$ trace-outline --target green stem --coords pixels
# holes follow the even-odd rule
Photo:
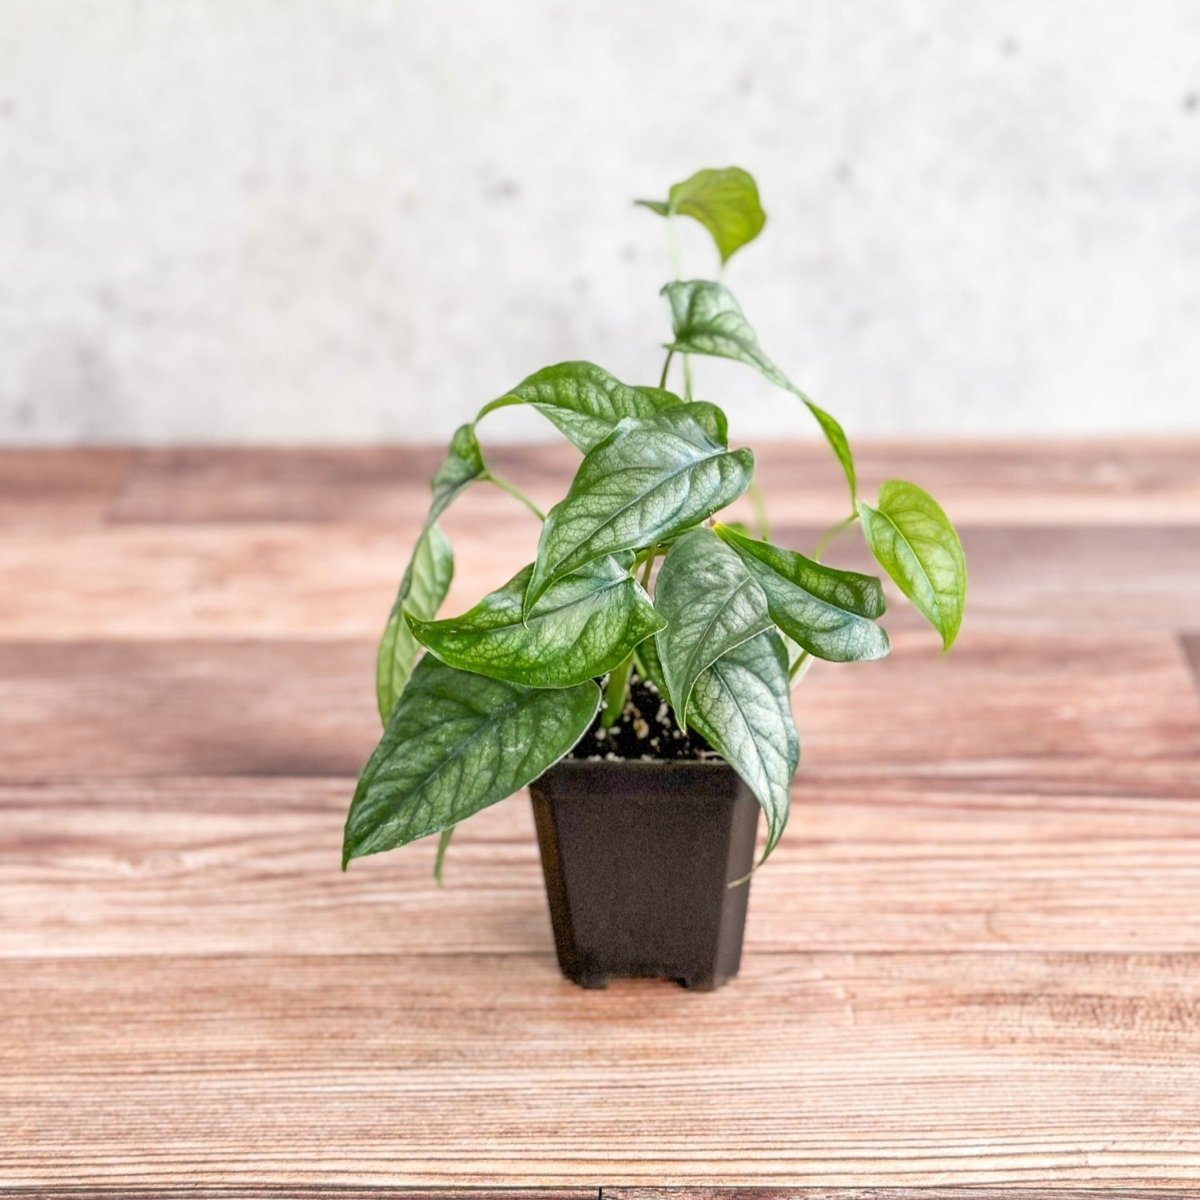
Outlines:
[[[665,388],[667,382],[669,369],[675,352],[673,350],[669,350],[664,364],[660,378],[659,385],[660,390]]]
[[[755,523],[760,540],[768,541],[770,532],[768,515],[764,496],[761,489],[755,480],[751,480],[747,490],[747,497],[753,509]]]
[[[794,684],[800,681],[811,665],[812,657],[808,651],[802,651],[790,668],[789,673],[789,679]]]
[[[616,722],[624,708],[625,696],[633,664],[633,657],[632,653],[623,663],[610,674],[605,693],[604,705],[601,721],[603,728],[608,729]]]
[[[643,572],[640,581],[642,588],[648,590],[653,565],[654,561],[658,554],[658,546],[656,545],[649,548],[643,561]]]
[[[821,536],[811,556],[814,561],[819,561],[820,557],[832,542],[846,529],[859,519],[856,511],[846,518],[832,526]]]
[[[623,710],[631,672],[634,664],[635,652],[631,652],[625,661],[611,673],[605,690],[604,705],[601,722],[603,728],[610,728],[619,718]],[[647,551],[642,565],[641,586],[646,589],[649,585],[654,561],[657,556],[658,546],[652,546]]]
[[[689,355],[683,353],[683,362],[684,392],[684,399],[688,402],[692,402],[692,380]]]
[[[527,508],[541,521],[545,521],[545,515],[539,507],[519,488],[514,484],[496,475],[489,470],[482,478],[486,481],[492,483],[515,498]]]

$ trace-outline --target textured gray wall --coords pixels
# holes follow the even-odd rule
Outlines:
[[[762,239],[735,258],[727,275],[772,356],[852,431],[882,434],[1200,429],[1200,3],[1193,1],[748,0],[687,6],[665,0],[359,0],[94,0],[3,0],[0,20],[0,441],[433,440],[533,368],[568,357],[591,357],[633,381],[656,379],[665,327],[656,289],[666,276],[662,222],[629,204],[704,165],[742,164],[758,175],[770,221]],[[736,367],[700,364],[700,392],[734,409],[739,433],[808,431],[794,403]],[[700,235],[685,238],[689,274],[712,274],[715,257]],[[492,436],[543,430],[502,413]]]

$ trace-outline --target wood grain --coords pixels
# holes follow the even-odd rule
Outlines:
[[[1039,525],[1052,521],[1082,525],[1195,523],[1200,506],[1200,438],[1151,440],[923,442],[855,440],[855,455],[864,496],[892,476],[912,479],[933,492],[960,523]],[[427,484],[445,448],[433,447],[288,448],[144,450],[136,454],[126,485],[110,511],[115,520],[207,522],[300,520],[395,523],[412,517],[410,505],[427,494]],[[844,515],[844,480],[823,442],[812,439],[755,446],[758,473],[778,520],[829,523]],[[497,444],[492,429],[480,429],[491,464],[549,502],[560,497],[579,457],[563,444],[514,446]]]
[[[0,779],[134,775],[356,774],[379,736],[372,689],[374,645],[368,641],[0,642]],[[898,767],[936,761],[1071,758],[1200,758],[1200,703],[1176,635],[1131,633],[1116,642],[1108,635],[1032,632],[1019,636],[968,630],[950,658],[939,656],[931,635],[916,631],[896,635],[891,656],[879,664],[817,664],[795,696],[805,766],[859,762],[867,751],[873,761]]]
[[[385,1197],[654,1200],[923,1200],[1046,1195],[1200,1195],[1200,631],[1200,441],[865,446],[858,457],[866,489],[894,474],[926,483],[963,526],[973,585],[963,639],[947,660],[913,618],[893,612],[894,655],[881,665],[815,668],[795,697],[804,750],[787,838],[753,886],[742,976],[707,997],[644,981],[585,994],[558,976],[526,797],[496,805],[457,831],[442,892],[431,880],[431,844],[336,867],[346,796],[379,731],[370,684],[374,647],[440,451],[289,449],[0,453],[0,1196]],[[537,524],[497,491],[472,489],[447,519],[460,562],[450,609],[466,606],[531,556]],[[769,446],[759,458],[782,538],[802,547],[840,510],[840,480],[820,446]],[[557,447],[495,450],[494,464],[550,502],[575,459]],[[849,540],[834,558],[858,562]]]
[[[58,529],[51,539],[38,527],[0,529],[0,630],[4,637],[35,640],[220,638],[377,637],[390,606],[424,507],[424,499],[389,525],[318,522],[141,524]],[[1194,525],[1100,528],[970,525],[961,531],[972,574],[966,632],[983,631],[1173,632],[1195,623],[1195,597],[1200,595],[1200,518]],[[535,552],[538,526],[531,516],[482,489],[467,494],[444,523],[457,548],[457,573],[445,612],[463,611],[516,572]],[[846,536],[826,556],[834,565],[874,571],[859,537]],[[817,525],[784,523],[774,532],[779,543],[810,550],[820,534]],[[883,623],[892,630],[920,629],[921,619],[891,590],[893,604]]]
[[[180,957],[164,952],[153,958],[31,959],[0,976],[0,1005],[9,1025],[0,1086],[0,1177],[11,1183],[146,1180],[168,1183],[559,1184],[569,1177],[615,1183],[754,1182],[836,1185],[1015,1182],[1051,1176],[1064,1182],[1170,1177],[1200,1182],[1200,956],[1025,953],[750,955],[737,986],[704,996],[638,980],[586,994],[560,978],[552,956],[398,955]]]
[[[186,954],[343,954],[348,946],[361,953],[545,955],[553,945],[528,801],[523,794],[480,814],[457,832],[448,857],[444,890],[433,885],[431,841],[355,863],[345,875],[336,870],[342,825],[353,779],[108,779],[0,787],[0,894],[23,919],[0,924],[0,957],[154,955],[164,946]],[[844,950],[885,953],[972,950],[1200,952],[1196,904],[1200,889],[1200,793],[1195,762],[1173,763],[1175,797],[1043,791],[1000,792],[954,782],[934,791],[927,779],[841,780],[836,773],[802,775],[793,791],[793,824],[771,863],[753,882],[747,955]],[[1103,774],[1103,761],[1091,760],[1092,775]]]

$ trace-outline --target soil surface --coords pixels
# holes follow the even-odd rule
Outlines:
[[[568,757],[586,760],[642,760],[663,761],[715,759],[720,757],[697,732],[681,730],[670,707],[653,684],[642,680],[633,673],[625,707],[619,719],[607,730],[601,726],[601,712]]]

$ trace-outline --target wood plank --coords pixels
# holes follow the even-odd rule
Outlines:
[[[1198,693],[1200,693],[1200,634],[1189,634],[1182,637],[1181,642],[1184,653],[1190,665]]]
[[[1132,630],[1185,628],[1195,622],[1196,597],[1200,595],[1200,525],[1079,527],[1058,524],[1041,527],[970,525],[960,530],[968,565],[970,583],[965,630],[1034,629],[1108,630],[1120,635]],[[832,565],[880,575],[860,536],[855,532],[836,541],[823,558]],[[888,581],[889,610],[882,623],[890,630],[923,627],[923,619]],[[813,525],[782,525],[772,533],[778,543],[806,551],[815,546],[821,531]]]
[[[197,1186],[187,1183],[170,1186],[107,1185],[99,1184],[90,1187],[62,1186],[7,1187],[0,1181],[0,1195],[7,1200],[112,1200],[163,1200],[175,1197],[186,1197],[190,1200],[340,1200],[599,1200],[600,1188],[578,1187],[497,1188],[486,1186],[464,1188],[451,1186],[433,1187],[363,1187],[351,1185],[245,1184],[232,1187],[217,1184]]]
[[[1058,1200],[1100,1200],[1114,1195],[1113,1188],[1037,1187],[976,1187],[968,1185],[943,1187],[842,1189],[773,1187],[606,1187],[601,1190],[600,1200],[1045,1200],[1049,1195]],[[1195,1189],[1135,1188],[1120,1187],[1120,1200],[1170,1200],[1196,1196]]]
[[[0,786],[0,892],[11,915],[0,926],[0,955],[337,954],[346,952],[423,954],[544,954],[553,946],[529,806],[524,794],[478,814],[457,831],[449,853],[444,890],[432,881],[433,840],[354,863],[346,875],[337,870],[341,831],[352,779],[88,779],[72,783]],[[1194,919],[1200,884],[1200,773],[1193,762],[1172,762],[1174,796],[1039,791],[1036,764],[1027,764],[1023,790],[1005,792],[945,781],[934,791],[925,777],[865,780],[803,770],[793,789],[792,825],[775,855],[752,885],[746,956],[822,950],[899,951],[987,950],[1200,952],[1200,928]],[[1092,760],[1092,777],[1105,775],[1106,761]]]
[[[642,980],[587,994],[559,978],[552,957],[402,956],[32,959],[0,974],[0,1175],[9,1185],[68,1183],[413,1185],[755,1183],[836,1186],[1009,1183],[1052,1178],[1059,1184],[1200,1182],[1200,959],[1196,956],[987,954],[758,956],[734,985],[705,996]]]
[[[373,695],[373,642],[313,641],[0,643],[0,780],[131,775],[356,774],[379,735]],[[948,660],[937,654],[924,633],[898,633],[891,657],[878,664],[817,664],[796,693],[795,707],[806,762],[818,767],[863,761],[910,767],[933,761],[1063,758],[1153,759],[1200,757],[1200,703],[1176,637],[1131,634],[1119,641],[1105,635],[1029,632],[1019,637],[971,632]]]
[[[216,637],[376,637],[386,617],[416,529],[415,518],[398,516],[395,526],[321,524],[143,525],[57,531],[52,538],[39,529],[0,529],[0,628],[9,639]],[[965,630],[1065,629],[1112,632],[1187,629],[1195,623],[1195,597],[1200,595],[1200,520],[1192,526],[1093,529],[972,526],[962,531],[972,579]],[[444,613],[462,612],[533,557],[538,527],[529,514],[497,504],[496,492],[470,492],[445,522],[457,550],[457,574]],[[846,536],[828,554],[830,563],[876,572],[858,536]],[[893,604],[883,623],[892,630],[921,628],[921,619],[892,588]],[[820,533],[815,526],[782,525],[775,534],[780,543],[810,550]]]
[[[0,778],[54,778],[152,774],[216,774],[355,775],[378,738],[379,722],[373,695],[374,649],[369,643],[333,641],[291,642],[0,643]]]
[[[126,478],[133,456],[130,450],[113,448],[19,450],[0,448],[0,529],[58,526],[78,528],[95,525],[103,520]]]
[[[921,483],[962,523],[1047,524],[1194,523],[1200,516],[1200,438],[1156,440],[922,441],[855,439],[855,452],[865,497],[883,480],[897,476]],[[388,524],[420,514],[429,480],[443,452],[441,447],[263,448],[200,448],[140,451],[114,513],[116,519],[130,521],[377,521]],[[759,475],[778,520],[830,522],[844,515],[844,482],[826,447],[818,441],[768,441],[755,446]],[[561,497],[579,458],[564,444],[496,446],[482,430],[492,466],[527,485],[535,495],[550,502]]]
[[[8,639],[252,637],[256,639],[353,636],[377,638],[385,622],[418,529],[419,514],[394,527],[278,524],[274,525],[120,526],[93,532],[64,531],[49,539],[40,530],[0,531],[0,628]],[[524,510],[490,515],[496,493],[470,492],[444,524],[458,540],[459,569],[445,612],[463,611],[534,557],[538,522]]]
[[[111,513],[113,521],[142,523],[331,522],[392,525],[421,519],[428,505],[430,481],[445,452],[445,447],[423,446],[323,447],[181,447],[138,451],[125,486]],[[501,447],[487,450],[489,465],[501,475],[519,475],[530,490],[551,503],[561,496],[580,457],[569,446],[552,445]],[[512,504],[493,489],[481,486],[478,491],[503,507]]]

